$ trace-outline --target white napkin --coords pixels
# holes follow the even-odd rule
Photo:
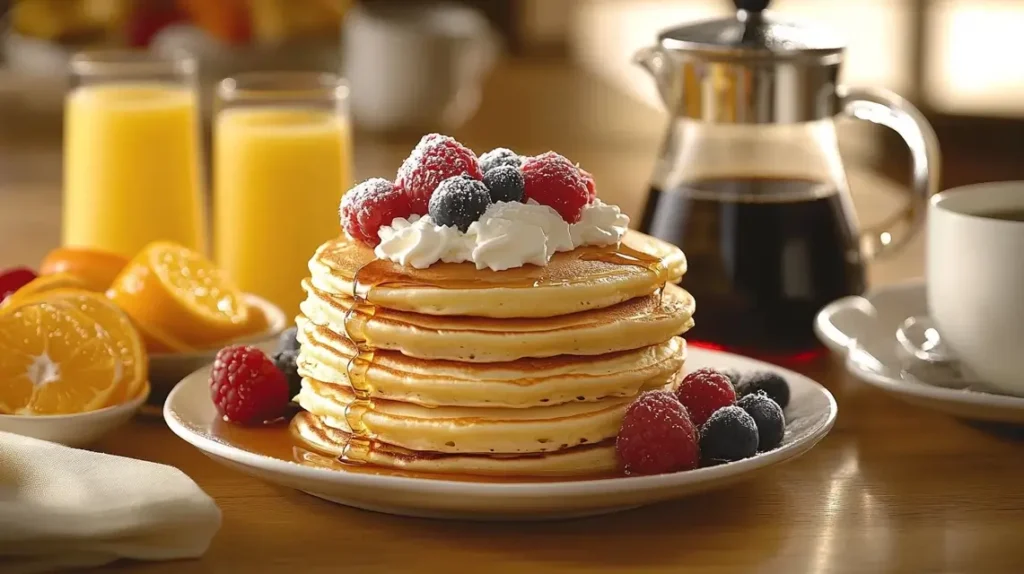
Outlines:
[[[203,554],[220,526],[221,516],[216,504],[188,476],[173,467],[127,458],[86,451],[12,434],[0,432],[0,572],[41,572],[59,569],[98,566],[123,558],[143,560],[160,560],[197,557]]]

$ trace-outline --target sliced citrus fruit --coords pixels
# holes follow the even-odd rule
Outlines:
[[[69,414],[95,410],[109,405],[113,397],[120,393],[124,380],[124,368],[117,342],[96,321],[70,303],[62,301],[34,301],[0,312],[0,412],[26,415]]]
[[[83,290],[61,289],[38,295],[40,301],[67,303],[97,323],[100,334],[109,338],[114,346],[121,364],[122,380],[118,391],[113,393],[110,399],[110,404],[120,404],[136,396],[143,387],[148,377],[148,362],[142,337],[125,313],[103,295]],[[33,299],[22,303],[26,304],[36,301]]]
[[[269,326],[269,321],[266,314],[263,309],[256,305],[249,305],[248,310],[249,317],[244,330],[245,334],[250,335],[261,333],[267,330]]]
[[[18,305],[20,301],[26,300],[39,294],[49,291],[68,288],[84,289],[88,288],[84,282],[76,277],[68,273],[59,273],[51,275],[42,275],[33,280],[16,291],[0,304],[0,308],[10,308]]]
[[[144,345],[147,351],[152,354],[161,353],[183,353],[195,351],[192,347],[155,327],[136,323],[136,326],[142,337]]]
[[[200,254],[179,245],[167,242],[156,242],[145,247],[116,278],[108,291],[108,296],[132,317],[135,322],[148,330],[158,331],[195,348],[209,347],[232,339],[245,332],[249,319],[249,310],[240,291],[229,279],[226,273]]]
[[[50,252],[43,261],[40,268],[40,274],[47,275],[62,273],[67,273],[80,279],[89,289],[100,292],[105,291],[129,261],[121,255],[97,250],[73,247],[60,247]]]

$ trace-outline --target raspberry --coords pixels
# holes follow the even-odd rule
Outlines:
[[[36,273],[29,269],[21,267],[8,270],[0,274],[0,303],[4,300],[25,285],[32,281],[37,277]]]
[[[728,378],[718,371],[708,368],[702,368],[688,374],[682,381],[677,391],[677,398],[687,409],[694,424],[699,427],[718,409],[734,404],[736,400],[736,394]]]
[[[413,214],[424,215],[428,213],[429,200],[440,183],[449,178],[464,174],[481,181],[483,176],[478,160],[474,153],[451,137],[438,134],[430,134],[423,137],[400,167],[396,180],[396,186],[402,189],[408,197]]]
[[[694,469],[699,465],[700,456],[698,444],[698,434],[685,409],[671,393],[664,391],[648,391],[643,393],[628,407],[616,441],[616,451],[627,475],[646,475]]]
[[[586,184],[589,201],[587,202],[589,203],[593,202],[594,199],[596,199],[596,184],[594,179],[592,175],[587,171],[580,168],[579,171],[581,176]]]
[[[524,198],[533,200],[543,205],[548,205],[555,209],[567,223],[578,223],[583,207],[590,201],[586,183],[578,168],[562,156],[554,152],[548,152],[542,155],[526,159],[521,168],[525,181]]]
[[[381,178],[374,178],[362,182],[344,195],[339,209],[343,228],[350,236],[371,246],[375,246],[381,242],[377,232],[381,226],[388,225],[397,217],[408,218],[413,214],[407,197],[390,182]]]
[[[210,376],[211,396],[218,411],[227,421],[243,424],[257,424],[274,420],[282,416],[285,412],[290,399],[288,384],[285,376],[263,352],[253,346],[235,346],[222,349],[217,353]]]

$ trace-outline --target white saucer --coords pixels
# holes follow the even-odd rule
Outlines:
[[[926,383],[904,372],[897,348],[896,331],[908,317],[927,315],[925,287],[920,281],[901,285],[880,288],[862,297],[846,297],[829,304],[816,316],[815,331],[822,342],[836,352],[846,357],[846,367],[851,373],[878,388],[896,395],[910,403],[966,419],[1016,424],[1024,424],[1024,398],[963,389],[950,388]]]
[[[519,483],[473,482],[377,475],[301,465],[247,451],[214,434],[217,415],[208,391],[208,369],[197,371],[181,382],[171,393],[164,406],[164,417],[172,431],[218,462],[273,483],[295,488],[337,503],[384,513],[421,517],[482,520],[524,520],[565,518],[608,513],[695,494],[752,478],[761,470],[806,453],[831,430],[838,410],[832,395],[822,386],[804,376],[762,362],[730,354],[690,348],[686,364],[688,370],[706,366],[726,369],[775,371],[790,381],[792,400],[786,411],[788,423],[783,445],[775,450],[738,462],[697,470],[656,476],[577,481]]]

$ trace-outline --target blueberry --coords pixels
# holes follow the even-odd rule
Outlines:
[[[788,406],[790,399],[790,391],[788,383],[783,377],[772,371],[755,371],[742,377],[736,390],[738,395],[742,396],[753,393],[759,390],[763,391],[784,410]]]
[[[782,442],[785,430],[785,420],[782,408],[763,391],[759,391],[743,396],[736,404],[749,414],[753,419],[756,425],[759,437],[758,450],[762,452],[771,450],[779,446]]]
[[[490,193],[484,183],[467,175],[459,175],[445,180],[440,183],[430,199],[428,207],[429,214],[437,225],[456,227],[465,233],[473,222],[477,221],[491,203]]]
[[[736,461],[753,456],[757,451],[759,439],[757,426],[753,418],[739,406],[731,405],[720,409],[714,412],[700,429],[700,448],[702,463],[708,465]]]
[[[521,202],[524,194],[525,178],[517,167],[502,165],[494,168],[484,174],[483,182],[488,189],[492,202]]]
[[[522,162],[522,158],[513,151],[506,148],[497,148],[485,153],[479,157],[479,164],[482,171],[485,174],[491,170],[500,166],[510,166],[519,168]]]
[[[288,382],[289,390],[289,398],[293,398],[298,395],[301,389],[302,376],[298,372],[297,361],[298,355],[298,351],[292,350],[283,350],[274,354],[272,358],[274,363],[285,375]]]
[[[279,339],[278,337],[277,351],[299,351],[299,344],[297,338],[297,327],[291,327],[280,334]]]
[[[738,385],[740,381],[741,377],[741,373],[736,369],[724,369],[718,371],[727,377],[735,389]]]

